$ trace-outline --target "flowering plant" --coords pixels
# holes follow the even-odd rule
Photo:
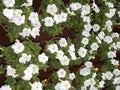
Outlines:
[[[120,23],[120,2],[117,0],[69,0],[66,2],[63,0],[41,0],[37,9],[35,9],[36,0],[0,0],[0,21],[2,29],[6,32],[10,40],[10,44],[6,46],[7,45],[1,44],[0,47],[0,75],[4,75],[5,79],[1,84],[0,90],[61,90],[100,90],[104,89],[113,90],[120,90],[120,76],[119,63],[120,57],[119,59],[120,49],[120,42],[119,33],[114,31],[114,27],[119,27]],[[38,39],[43,36],[42,41]],[[64,34],[65,30],[67,32]]]

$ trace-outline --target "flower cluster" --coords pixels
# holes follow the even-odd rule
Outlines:
[[[118,55],[120,52],[120,37],[118,32],[114,32],[113,28],[120,25],[119,21],[120,19],[120,3],[116,0],[78,0],[77,2],[74,0],[69,0],[69,3],[66,3],[61,0],[41,0],[41,4],[38,11],[34,10],[34,4],[33,0],[22,0],[24,1],[16,0],[2,0],[1,7],[0,19],[1,24],[5,25],[5,28],[12,43],[6,46],[0,44],[0,51],[2,51],[0,58],[2,57],[5,61],[5,65],[0,63],[0,74],[3,73],[6,77],[4,82],[2,86],[0,86],[0,90],[61,90],[101,90],[105,88],[109,90],[120,90],[120,80],[119,59]],[[46,39],[42,45],[41,40],[35,39],[38,37],[42,38],[41,32],[45,32],[49,35],[51,35],[52,39]],[[75,30],[73,32],[74,36],[73,38],[68,35],[63,35],[61,31],[67,28],[67,34],[71,28]],[[46,73],[42,77],[42,73]],[[95,59],[98,58],[98,60]]]

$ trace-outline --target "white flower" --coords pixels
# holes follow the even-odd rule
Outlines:
[[[66,75],[66,71],[65,70],[61,68],[58,72],[57,70],[57,74],[59,78],[64,78]]]
[[[37,38],[35,37],[40,35],[40,31],[39,28],[32,28],[31,33],[30,31],[30,35],[34,38]]]
[[[86,60],[85,65],[86,67],[91,68],[93,64],[91,63],[93,62],[87,61]]]
[[[120,11],[118,11],[118,15],[120,18]]]
[[[112,43],[112,41],[113,41],[111,36],[105,36],[104,40],[103,38],[104,42],[106,42],[108,44]]]
[[[62,81],[56,84],[55,86],[55,90],[69,90],[71,86],[69,81],[65,80],[66,81]]]
[[[7,67],[7,76],[11,76],[14,77],[16,72],[16,70],[9,65]]]
[[[32,6],[33,2],[33,0],[27,0],[27,3],[24,3],[20,6]]]
[[[119,77],[115,77],[113,80],[113,84],[116,85],[116,84],[119,85],[120,83],[120,75]]]
[[[1,90],[12,90],[12,88],[8,85],[3,85],[0,89]]]
[[[32,78],[32,74],[26,74],[21,78],[24,80],[28,81]]]
[[[45,26],[50,27],[52,27],[54,25],[54,21],[52,17],[48,17],[48,16],[45,18],[44,19],[45,24],[44,22]]]
[[[98,24],[94,24],[93,27],[93,31],[95,32],[99,31],[100,27]]]
[[[87,45],[89,43],[89,39],[86,37],[82,38],[81,44],[82,43],[83,45]]]
[[[61,22],[65,22],[67,19],[67,13],[63,13],[63,11],[60,15]]]
[[[74,3],[72,3],[69,5],[72,11],[76,11],[81,8],[81,4],[76,2]]]
[[[91,21],[89,16],[80,16],[82,17],[84,22],[90,23],[90,21]]]
[[[24,47],[23,43],[20,43],[17,39],[15,43],[16,44],[14,44],[10,47],[15,51],[13,52],[17,54],[22,52],[23,51],[25,47]]]
[[[74,52],[75,50],[75,45],[73,44],[72,43],[69,47],[68,53],[69,52]]]
[[[116,57],[116,52],[114,51],[109,51],[107,54],[108,58],[112,58]]]
[[[3,10],[3,15],[9,19],[9,20],[13,18],[13,14],[14,12],[13,11],[15,10],[6,8],[4,9]],[[8,0],[6,0],[6,1],[7,1]]]
[[[31,12],[29,17],[27,18],[31,21],[32,25],[36,28],[40,28],[41,26],[41,24],[38,17],[38,13],[36,12]]]
[[[42,87],[42,83],[40,82],[33,82],[35,83],[31,84],[31,90],[43,90]]]
[[[56,24],[58,24],[62,22],[61,19],[61,18],[60,14],[55,14],[53,18],[55,20]]]
[[[23,32],[22,32],[18,34],[24,37],[29,36],[31,32],[31,29],[29,28],[25,28],[24,27]]]
[[[90,78],[88,79],[90,83],[90,86],[94,86],[96,84],[96,80],[95,82],[94,78]]]
[[[92,51],[94,51],[98,49],[99,47],[97,43],[95,42],[96,43],[92,43],[90,47]]]
[[[105,72],[107,73],[102,73],[102,79],[105,80],[111,80],[113,76],[113,74],[109,71]]]
[[[94,86],[90,86],[90,89],[88,90],[98,90],[98,88]]]
[[[61,38],[59,41],[59,45],[62,47],[66,47],[67,46],[67,42],[65,38]]]
[[[90,85],[90,79],[89,81],[88,79],[84,81],[84,85],[85,87],[89,87]]]
[[[116,59],[112,59],[110,60],[113,65],[119,65],[119,61],[115,60]]]
[[[120,70],[118,69],[114,69],[113,73],[115,76],[119,76],[120,74]]]
[[[117,85],[115,88],[115,90],[120,90],[120,85]]]
[[[87,90],[87,87],[85,86],[81,86],[81,89],[79,90]]]
[[[62,50],[58,50],[57,53],[56,58],[59,59],[59,60],[63,58],[64,52]]]
[[[25,53],[24,52],[20,58],[19,57],[19,62],[25,64],[25,63],[30,61],[31,59],[31,55],[30,54],[28,55]]]
[[[84,76],[85,76],[89,75],[91,70],[90,69],[90,68],[85,67],[81,69],[80,70],[80,74]]]
[[[2,0],[4,5],[7,7],[13,7],[15,3],[15,0]]]
[[[82,35],[86,37],[89,37],[90,35],[90,33],[88,31],[84,30],[83,29]]]
[[[105,2],[106,6],[108,6],[110,8],[114,8],[114,4],[110,2]]]
[[[92,6],[93,10],[97,13],[101,12],[100,11],[99,7],[95,4],[95,3],[94,1],[92,5],[94,6]]]
[[[105,35],[105,34],[102,30],[98,35],[98,36],[101,40],[104,39]]]
[[[85,6],[84,4],[81,8],[82,12],[81,13],[82,16],[86,15],[90,13],[90,7],[87,3]]]
[[[87,53],[87,49],[86,49],[83,47],[81,47],[78,51],[78,55],[83,58],[85,57]]]
[[[60,61],[61,65],[69,65],[70,60],[67,56],[63,55],[65,56],[61,57]]]
[[[52,5],[48,5],[47,8],[47,13],[52,14],[50,15],[54,15],[57,11],[57,8],[55,4],[50,4]]]
[[[109,18],[112,18],[115,14],[116,10],[117,9],[113,8],[109,10],[109,13],[105,13],[105,16]]]
[[[70,73],[69,75],[69,79],[72,80],[75,78],[75,74],[74,73]]]
[[[101,44],[102,42],[98,36],[95,37],[98,43]]]
[[[45,53],[43,53],[39,55],[38,56],[39,63],[40,62],[44,64],[48,61],[48,55],[47,57]]]
[[[117,48],[120,49],[120,41],[116,43]]]
[[[48,50],[51,52],[49,53],[54,53],[58,51],[58,46],[55,44],[50,44],[49,46],[48,44]]]
[[[104,80],[101,80],[98,85],[99,88],[104,88],[105,87],[104,84],[105,84]]]
[[[113,32],[111,36],[113,37],[111,38],[119,38],[119,33],[115,32],[114,33]]]
[[[75,52],[69,52],[70,55],[72,60],[76,60],[77,58],[75,54]]]
[[[31,64],[28,66],[32,68],[32,73],[33,75],[39,73],[39,69],[37,65],[33,64]]]
[[[89,24],[85,24],[84,27],[86,31],[90,32],[92,28],[92,25],[88,23]]]

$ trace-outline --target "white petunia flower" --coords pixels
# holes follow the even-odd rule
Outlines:
[[[90,24],[85,24],[84,27],[85,30],[89,32],[91,31],[92,27],[92,25]]]
[[[87,87],[85,86],[81,86],[81,89],[79,90],[87,90]]]
[[[90,23],[91,21],[89,16],[80,16],[82,17],[84,22]]]
[[[91,71],[90,68],[85,67],[81,69],[80,70],[80,74],[84,76],[85,76],[89,75]]]
[[[94,1],[92,5],[94,6],[92,6],[93,10],[97,13],[101,12],[100,11],[99,7],[95,4],[95,3]]]
[[[116,85],[116,84],[119,85],[120,83],[120,75],[119,77],[115,77],[113,80],[113,84]]]
[[[111,64],[115,65],[119,65],[119,61],[118,61],[114,59],[109,60],[111,61]]]
[[[38,56],[39,63],[40,62],[44,64],[48,61],[48,55],[47,57],[45,53],[43,53],[39,55]]]
[[[90,89],[88,90],[100,90],[98,88],[94,86],[90,86]]]
[[[120,49],[120,41],[116,43],[116,46],[119,50]]]
[[[9,65],[7,67],[7,73],[6,71],[7,75],[7,76],[11,76],[14,77],[16,72],[16,70]]]
[[[101,40],[104,39],[105,35],[105,34],[102,30],[98,35],[98,36]]]
[[[86,37],[82,38],[82,39],[81,43],[86,46],[89,42],[89,39]]]
[[[114,51],[109,51],[107,54],[108,58],[112,58],[116,57],[116,52]]]
[[[75,50],[75,45],[73,44],[72,43],[69,47],[68,53],[69,52],[74,52]]]
[[[49,53],[54,53],[58,51],[58,46],[55,44],[50,44],[49,46],[48,44],[48,50],[51,52]]]
[[[70,73],[69,75],[69,79],[72,80],[75,78],[75,74],[74,73]]]
[[[13,16],[14,12],[14,11],[15,10],[6,8],[4,9],[3,10],[3,15],[9,19],[9,20],[13,18],[14,14]]]
[[[59,59],[59,60],[63,58],[64,52],[61,50],[57,51],[57,53],[56,58]]]
[[[89,32],[85,30],[83,30],[82,35],[86,37],[89,37],[90,36],[90,32]]]
[[[72,11],[76,11],[81,8],[81,4],[76,2],[74,3],[72,3],[69,5]]]
[[[56,84],[55,86],[55,90],[69,90],[71,86],[69,81],[65,80],[66,81],[62,81]]]
[[[65,38],[61,38],[59,41],[59,45],[62,47],[66,47],[67,46],[67,42]]]
[[[104,88],[105,86],[104,87],[105,83],[104,80],[101,80],[98,85],[99,88]]]
[[[98,49],[99,47],[99,45],[95,42],[96,43],[92,43],[90,47],[92,51],[94,51]]]
[[[111,36],[105,36],[104,40],[103,38],[104,42],[106,42],[108,44],[112,43],[112,41],[113,41]]]
[[[120,70],[118,69],[114,69],[113,73],[115,76],[119,76],[120,74]]]
[[[21,35],[23,37],[29,36],[31,32],[31,29],[29,28],[25,28],[22,30],[24,31],[18,34]]]
[[[111,2],[105,2],[105,5],[109,7],[110,8],[114,8],[114,4]]]
[[[77,58],[75,54],[75,52],[69,52],[70,55],[72,60],[76,60]]]
[[[55,4],[51,4],[50,6],[50,3],[47,7],[47,13],[48,13],[52,15],[56,14],[57,10],[57,8]]]
[[[112,18],[115,14],[116,10],[117,9],[113,8],[109,10],[109,13],[105,13],[105,16],[109,18]]]
[[[113,32],[111,36],[113,37],[111,38],[119,38],[119,33],[115,32],[114,33]]]
[[[61,68],[58,72],[57,70],[57,74],[59,78],[64,78],[66,75],[66,71],[65,70]]]
[[[78,55],[83,58],[85,57],[87,53],[87,49],[86,49],[83,47],[81,47],[78,51]]]
[[[91,68],[93,64],[91,63],[93,62],[87,61],[86,60],[85,65],[86,67]]]
[[[120,85],[117,85],[115,88],[115,90],[120,90]]]
[[[25,48],[22,42],[21,44],[17,39],[15,43],[16,44],[14,44],[10,47],[13,49],[14,53],[18,54],[19,53],[23,52],[24,48]]]
[[[28,55],[25,53],[24,52],[20,58],[19,57],[19,62],[25,64],[25,63],[30,61],[31,59],[31,55],[30,54]]]
[[[33,2],[33,0],[27,0],[27,2],[22,4],[21,6],[32,6]]]
[[[13,7],[15,4],[15,0],[2,0],[4,5],[7,7]]]
[[[31,90],[43,90],[42,87],[42,83],[40,82],[33,82],[35,83],[31,84]]]
[[[12,90],[12,88],[8,85],[2,85],[0,89],[1,90]]]
[[[52,17],[46,17],[45,19],[44,17],[44,22],[45,26],[50,27],[52,27],[54,25],[54,21]]]
[[[69,14],[65,13],[62,12],[60,15],[61,22],[65,22],[67,19],[67,15]]]
[[[98,24],[94,24],[93,27],[93,31],[95,32],[99,31],[100,27]]]
[[[120,18],[120,11],[118,11],[118,15]]]
[[[82,16],[86,15],[90,13],[90,7],[87,3],[85,6],[84,4],[81,8],[82,12],[81,13]]]
[[[64,54],[63,58],[62,56],[60,60],[59,58],[61,65],[69,65],[70,59],[66,56]]]
[[[30,35],[34,38],[37,38],[35,37],[40,35],[40,31],[39,28],[32,28],[31,33],[30,31]]]
[[[109,71],[105,72],[107,73],[102,73],[102,79],[105,80],[111,80],[113,76],[113,74]]]

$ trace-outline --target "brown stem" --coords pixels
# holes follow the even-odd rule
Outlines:
[[[6,32],[7,32],[6,28],[0,23],[0,25],[3,31],[4,30]]]

